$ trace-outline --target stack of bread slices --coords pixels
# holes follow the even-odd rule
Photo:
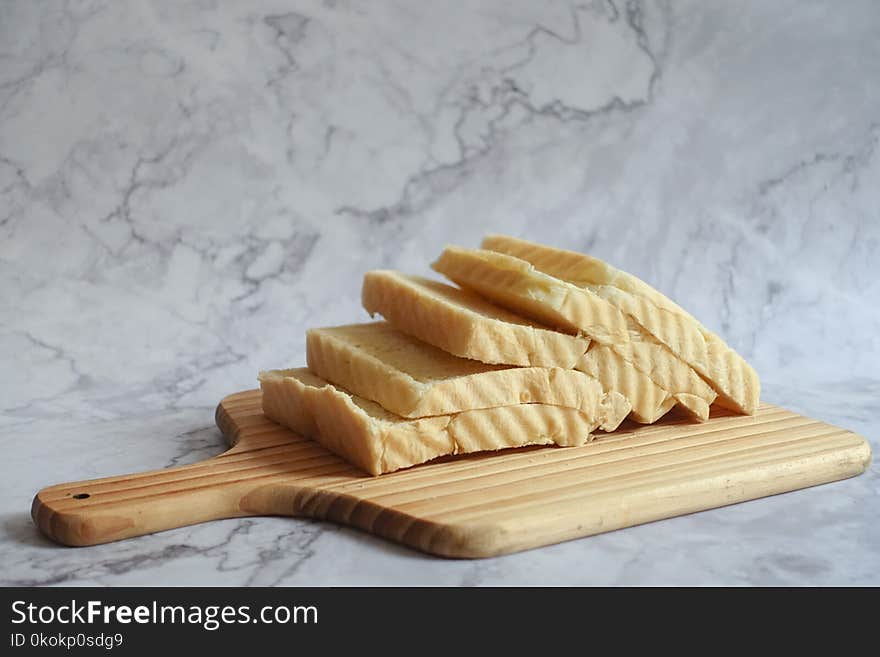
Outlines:
[[[366,311],[385,320],[307,331],[307,368],[267,371],[260,374],[264,415],[317,442],[374,476],[414,465],[442,456],[531,445],[580,446],[591,440],[595,430],[614,431],[627,416],[637,423],[652,424],[676,406],[694,421],[706,420],[713,403],[740,413],[753,414],[758,406],[760,383],[754,370],[727,344],[671,300],[637,278],[590,256],[504,236],[489,236],[480,249],[446,248],[432,267],[458,286],[392,271],[370,271],[363,277],[362,300]]]

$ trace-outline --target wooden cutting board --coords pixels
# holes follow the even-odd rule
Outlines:
[[[720,409],[703,425],[669,417],[651,426],[629,424],[580,448],[537,447],[448,458],[378,477],[366,475],[318,445],[264,418],[258,389],[226,396],[216,410],[216,421],[232,446],[226,453],[199,463],[164,470],[51,486],[40,491],[33,500],[32,518],[44,534],[62,544],[83,547],[222,518],[269,515],[304,516],[341,522],[428,552],[449,557],[484,557],[503,554],[842,479],[862,473],[872,459],[869,443],[854,433],[763,403],[755,417],[736,416]]]

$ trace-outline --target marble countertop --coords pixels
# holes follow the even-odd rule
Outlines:
[[[28,517],[32,495],[48,484],[194,462],[223,450],[212,409],[223,395],[255,386],[258,370],[303,363],[305,327],[360,321],[359,279],[368,268],[393,267],[421,274],[446,242],[472,246],[487,232],[506,232],[596,254],[656,284],[716,330],[757,367],[768,401],[858,432],[880,446],[880,282],[876,274],[880,229],[880,17],[875,2],[557,2],[430,3],[263,0],[244,3],[50,1],[2,4],[0,39],[0,434],[0,585],[682,584],[880,584],[880,467],[842,482],[488,560],[454,561],[427,556],[347,528],[309,520],[274,518],[226,520],[91,548],[63,549],[41,538]]]

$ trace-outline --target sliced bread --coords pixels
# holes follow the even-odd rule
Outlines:
[[[312,329],[307,332],[307,359],[310,370],[318,376],[359,396],[375,402],[396,415],[412,418],[451,414],[470,410],[528,403],[539,403],[579,409],[605,428],[615,428],[627,414],[608,410],[602,385],[593,377],[573,369],[492,365],[455,356],[401,332],[386,322],[360,324]]]
[[[648,424],[654,423],[669,411],[676,404],[676,398],[667,390],[659,386],[649,377],[634,367],[610,347],[597,342],[593,344],[577,365],[577,369],[597,379],[605,390],[617,391],[631,403],[630,418],[639,423]]]
[[[606,402],[632,406],[631,418],[640,423],[652,423],[666,413],[675,402],[671,394],[634,368],[609,348],[597,349],[597,343],[541,328],[516,314],[492,304],[475,293],[432,280],[391,271],[372,271],[366,274],[363,284],[363,303],[368,312],[381,314],[396,328],[451,353],[488,363],[501,363],[520,366],[556,364],[564,368],[576,368],[598,379],[607,393]],[[608,418],[622,417],[619,411],[605,413]],[[623,400],[613,398],[614,391],[623,396]],[[588,346],[590,350],[585,355],[580,351]],[[610,430],[607,421],[602,428]]]
[[[562,329],[582,332],[597,342],[611,347],[626,361],[672,395],[681,406],[696,419],[705,420],[716,394],[688,365],[630,320],[616,307],[589,289],[577,286],[536,269],[532,264],[511,255],[485,250],[472,250],[449,246],[431,267],[465,288],[472,289],[490,300],[511,310]]]
[[[433,280],[392,271],[379,270],[366,273],[363,281],[362,300],[364,308],[372,315],[379,314],[400,330],[456,356],[478,360],[484,363],[510,365],[572,368],[590,346],[587,338],[568,335],[547,328],[491,303],[476,294]]]
[[[262,372],[260,376],[264,413],[270,419],[319,442],[327,448],[372,475],[382,474],[428,461],[441,456],[533,445],[579,446],[589,441],[596,426],[594,420],[576,409],[540,404],[521,404],[418,419],[407,419],[394,415],[374,402],[356,396],[315,376],[305,368]]]
[[[445,249],[432,268],[464,288],[475,291],[487,299],[517,313],[548,325],[559,330],[575,334],[582,333],[593,339],[606,344],[628,341],[628,324],[625,316],[611,304],[598,296],[537,270],[524,260],[487,250],[467,249],[451,246]]]
[[[670,299],[637,277],[614,267],[596,258],[571,251],[546,246],[506,236],[489,236],[482,243],[484,249],[513,256],[528,262],[538,270],[581,288],[588,289],[620,310],[702,376],[717,391],[719,404],[743,413],[753,414],[758,406],[760,394],[760,382],[755,370],[720,337],[702,325],[699,321]]]

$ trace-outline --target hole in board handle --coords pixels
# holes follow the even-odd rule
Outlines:
[[[90,494],[86,493],[77,493],[79,494],[74,494],[72,497],[75,499],[86,499],[90,497]]]

